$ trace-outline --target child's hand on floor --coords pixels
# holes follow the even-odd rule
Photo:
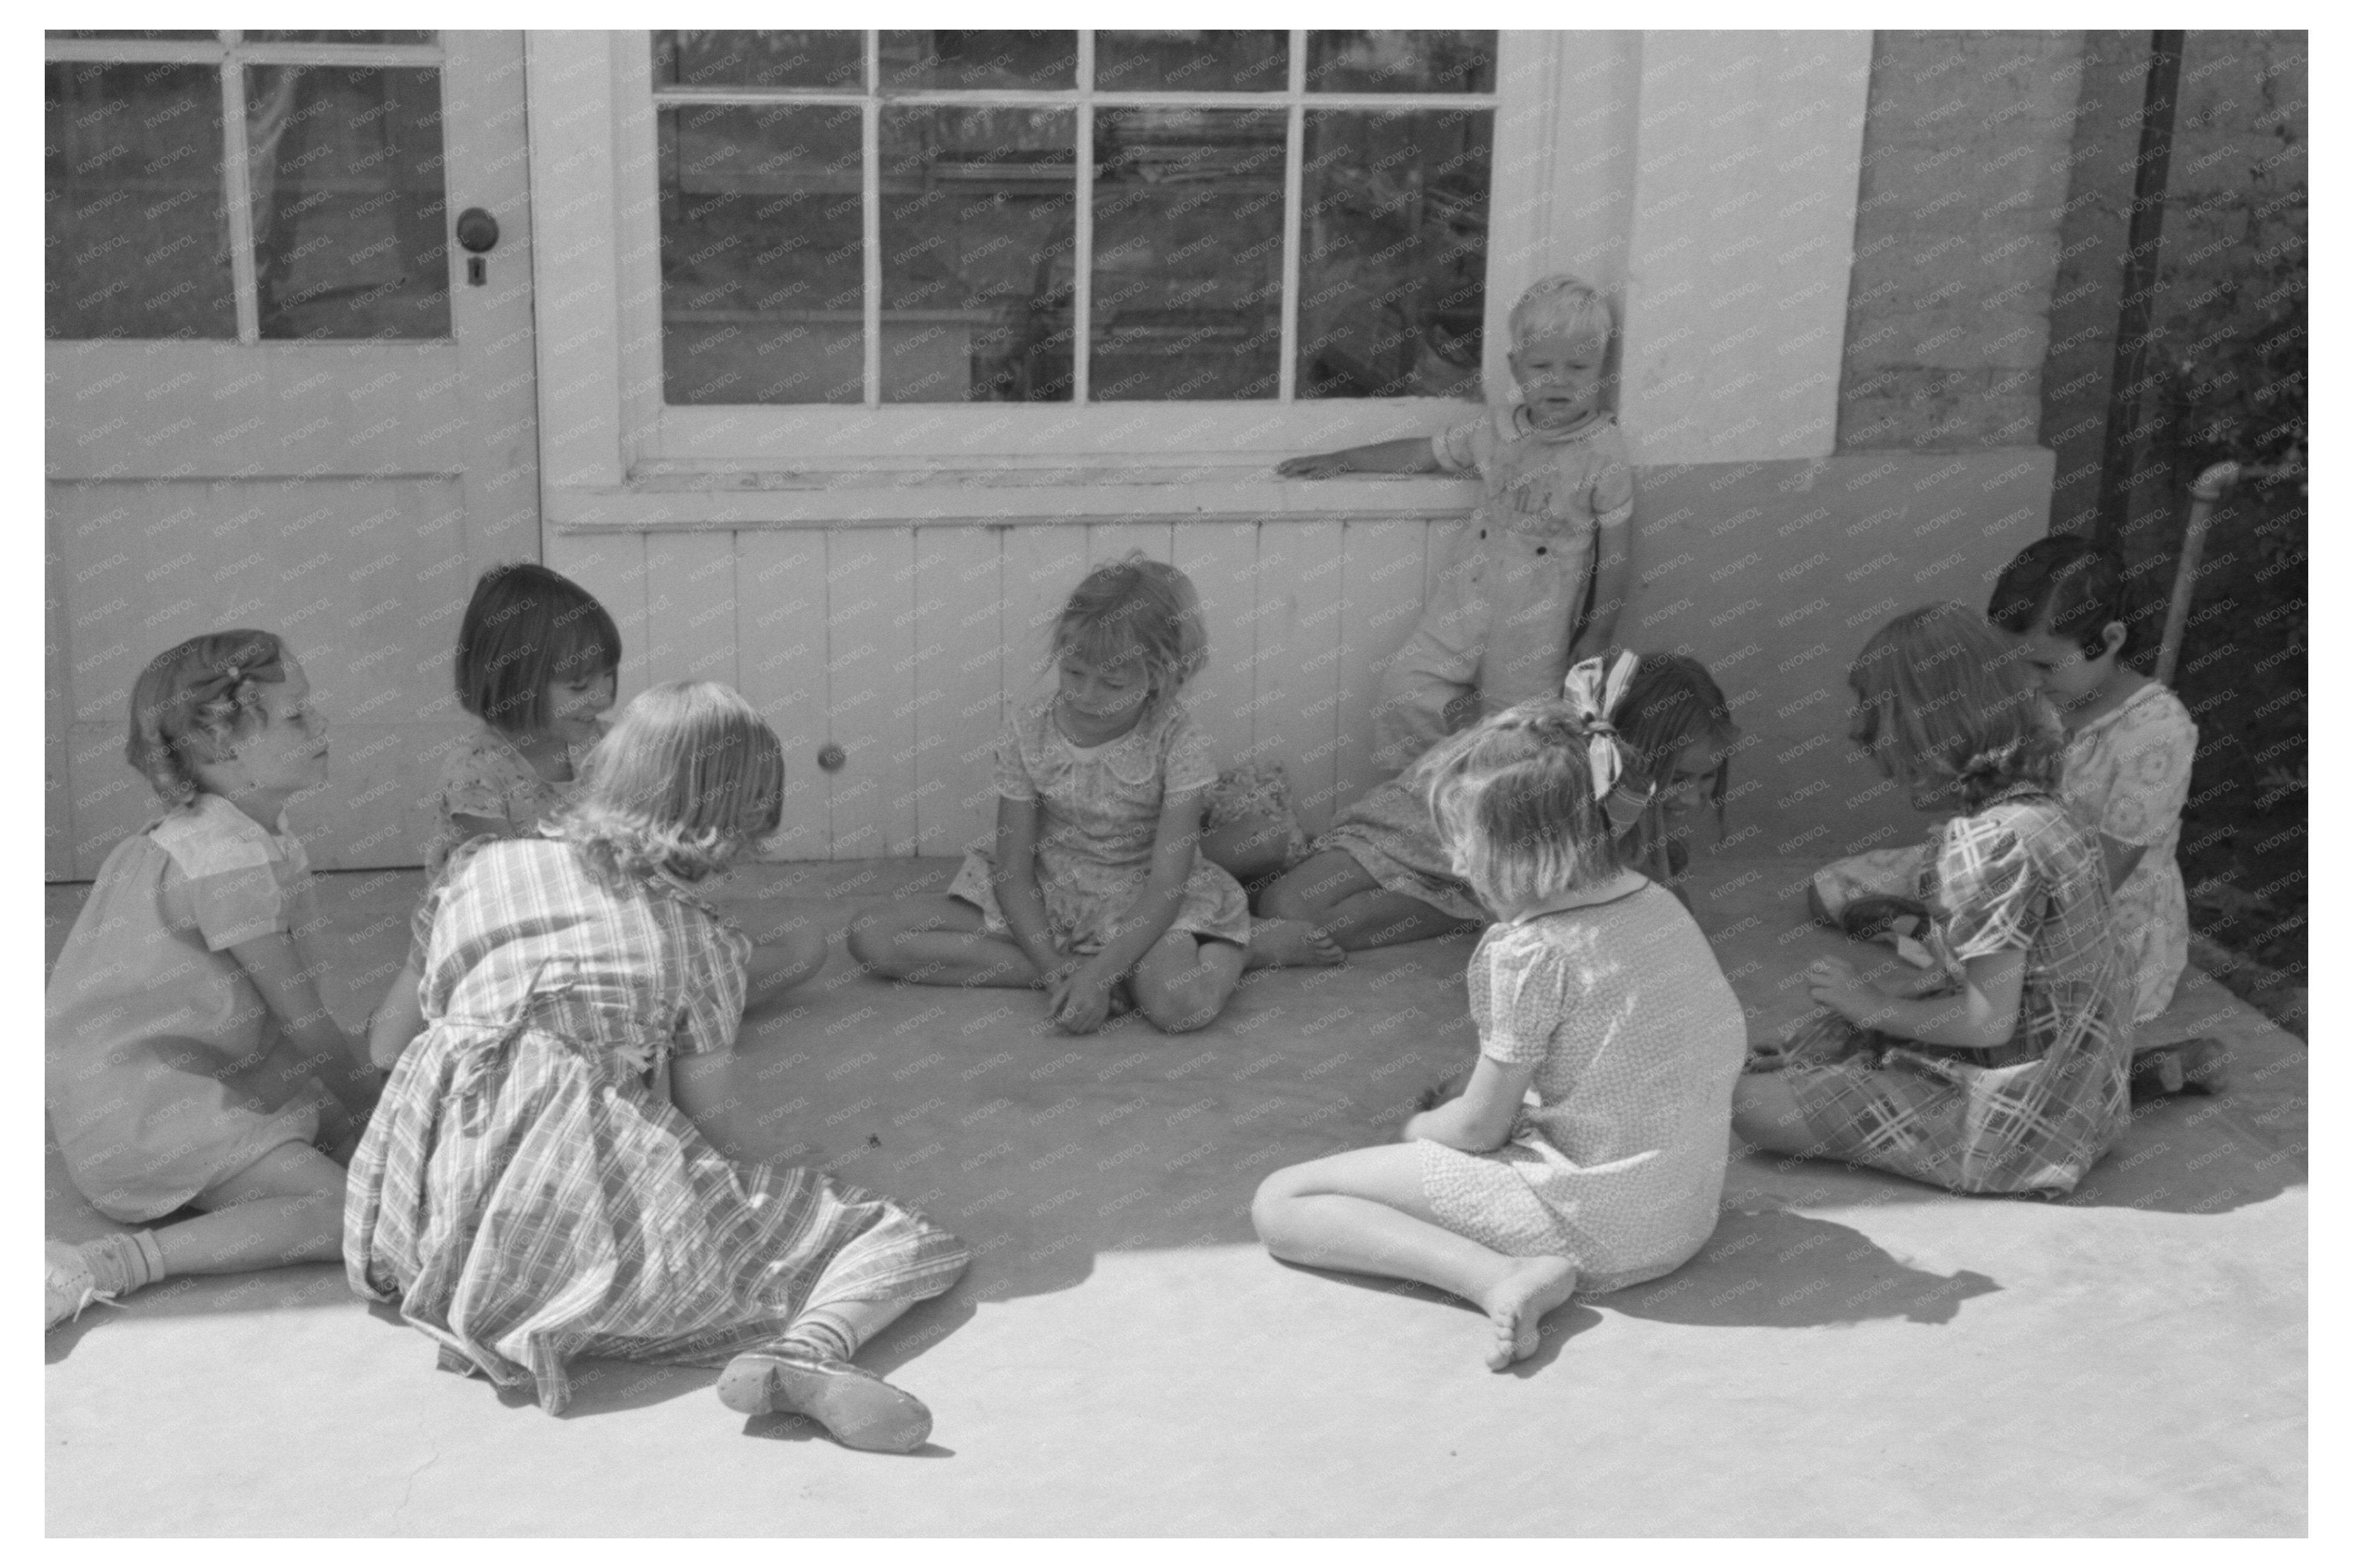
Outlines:
[[[1049,1016],[1058,1028],[1073,1035],[1090,1034],[1100,1028],[1109,1016],[1111,983],[1082,968],[1049,989]]]
[[[1277,472],[1280,477],[1318,479],[1338,476],[1350,471],[1343,452],[1334,452],[1302,456],[1286,459],[1278,464]]]
[[[1858,1026],[1871,1028],[1886,1015],[1887,995],[1863,977],[1852,963],[1841,958],[1827,957],[1816,960],[1805,972],[1812,999]]]

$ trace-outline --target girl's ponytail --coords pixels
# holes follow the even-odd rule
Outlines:
[[[257,682],[280,682],[285,679],[283,645],[272,632],[238,628],[195,637],[153,658],[142,669],[132,687],[126,759],[168,805],[187,805],[201,791],[193,764],[216,760],[250,724],[248,716],[258,710]]]

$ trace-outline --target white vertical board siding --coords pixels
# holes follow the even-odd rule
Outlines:
[[[915,686],[913,778],[918,855],[957,856],[994,830],[993,748],[1002,718],[1003,658],[1001,560],[1004,531],[973,526],[934,526],[916,530],[914,569]]]
[[[549,563],[599,595],[623,629],[625,699],[657,679],[731,679],[779,732],[788,765],[785,824],[770,853],[790,859],[956,855],[994,830],[993,746],[1006,714],[1051,689],[1045,651],[1053,621],[1087,570],[1135,550],[1184,569],[1201,595],[1210,659],[1186,694],[1222,766],[1256,759],[1282,763],[1309,833],[1382,778],[1371,764],[1372,714],[1382,668],[1409,632],[1455,522],[1316,521],[968,524],[551,534]],[[839,773],[821,773],[816,758],[828,741],[847,753]]]
[[[916,845],[914,671],[915,653],[914,528],[902,526],[839,531],[828,533],[826,581],[828,653],[826,660],[828,738],[847,758],[832,777],[830,820],[832,856],[843,858],[912,856]]]
[[[822,859],[830,856],[829,779],[816,764],[825,736],[826,653],[825,581],[826,536],[820,532],[748,531],[735,535],[739,689],[777,732],[784,750],[786,784],[782,823],[771,848],[780,859]]]

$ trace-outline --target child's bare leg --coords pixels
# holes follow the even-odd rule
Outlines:
[[[1038,970],[1018,943],[987,933],[980,910],[962,900],[942,897],[904,900],[859,916],[849,927],[848,942],[852,957],[877,978],[935,984],[1029,988],[1043,984]]]
[[[1258,816],[1233,821],[1203,832],[1197,846],[1199,854],[1231,875],[1247,889],[1254,888],[1282,872],[1290,844],[1291,823],[1276,817]]]
[[[1241,945],[1214,938],[1198,938],[1191,931],[1169,931],[1159,939],[1138,963],[1130,982],[1138,1009],[1155,1026],[1173,1034],[1199,1028],[1214,1021],[1231,994],[1246,963],[1246,951]]]
[[[1279,1258],[1311,1266],[1415,1279],[1473,1302],[1486,1311],[1493,1336],[1486,1364],[1498,1372],[1536,1352],[1541,1317],[1569,1299],[1578,1275],[1571,1261],[1561,1257],[1517,1258],[1503,1255],[1445,1227],[1422,1193],[1419,1153],[1412,1144],[1394,1144],[1354,1151],[1277,1171],[1261,1184],[1251,1213],[1261,1240]]]
[[[342,1258],[345,1172],[310,1145],[287,1143],[272,1149],[251,1165],[194,1201],[207,1213],[153,1231],[168,1275],[231,1273],[308,1262],[333,1262]]]
[[[1383,889],[1355,858],[1343,849],[1328,849],[1310,857],[1268,889],[1260,902],[1270,917],[1301,921],[1320,929],[1343,949],[1354,951],[1476,930],[1481,922],[1463,921],[1411,897]]]
[[[1736,1135],[1757,1151],[1810,1156],[1820,1152],[1820,1142],[1810,1129],[1804,1110],[1787,1084],[1788,1072],[1745,1072],[1735,1081],[1733,1105],[1733,1128]]]
[[[1304,921],[1268,917],[1253,917],[1244,968],[1249,969],[1290,966],[1329,966],[1344,963],[1346,955],[1341,945],[1320,928]]]
[[[819,916],[809,909],[797,909],[786,915],[766,915],[746,909],[736,917],[755,944],[750,958],[747,980],[747,1005],[756,1006],[812,978],[822,969],[827,958],[828,932]]]

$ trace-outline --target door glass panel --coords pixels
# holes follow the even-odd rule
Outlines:
[[[664,109],[658,117],[665,397],[670,404],[858,404],[863,397],[863,312],[861,111],[856,106],[786,105],[756,108],[715,106]]]
[[[883,402],[1061,401],[1070,400],[1076,118],[1071,110],[1013,107],[884,109],[880,124],[882,331],[881,392]]]
[[[862,34],[856,31],[658,31],[653,34],[653,70],[656,88],[747,87],[860,91],[863,65]]]
[[[1301,397],[1478,396],[1493,122],[1491,110],[1388,111],[1315,110],[1304,116],[1297,390]]]
[[[265,339],[431,339],[449,336],[448,225],[442,179],[442,128],[438,71],[430,68],[262,66],[247,68],[247,117],[260,334]]]
[[[52,338],[235,338],[237,324],[226,226],[218,73],[211,67],[56,61],[46,64],[46,334]]]
[[[1287,31],[1164,30],[1160,31],[1102,31],[1096,35],[1094,87],[1100,90],[1137,91],[1187,91],[1280,90],[1287,87]]]
[[[1495,89],[1495,31],[1311,31],[1307,36],[1306,79],[1309,89],[1334,92],[1490,92]]]
[[[1070,89],[1075,87],[1077,33],[1070,31],[884,31],[880,34],[879,52],[881,90]]]
[[[1090,392],[1094,401],[1271,398],[1279,387],[1285,111],[1155,107],[1097,111]]]

